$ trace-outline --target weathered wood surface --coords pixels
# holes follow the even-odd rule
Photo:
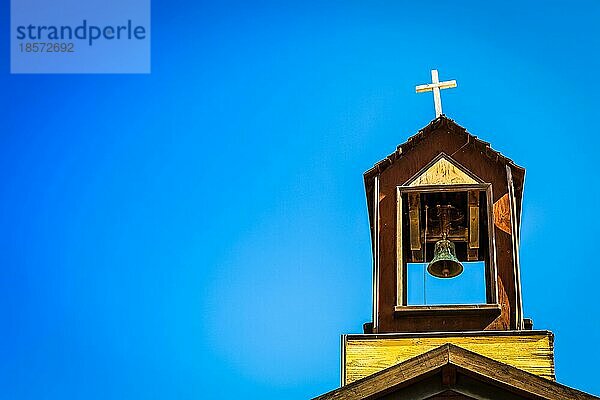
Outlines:
[[[494,253],[495,231],[493,224],[493,215],[486,210],[491,210],[493,206],[491,202],[493,195],[491,184],[484,183],[474,184],[461,184],[457,183],[449,185],[398,186],[396,195],[397,215],[402,221],[396,224],[396,259],[397,264],[396,281],[396,288],[397,292],[394,317],[401,321],[409,329],[401,329],[394,331],[375,330],[382,333],[397,332],[414,332],[483,330],[502,313],[498,313],[490,319],[491,314],[487,312],[477,313],[470,313],[462,318],[448,319],[448,313],[435,314],[427,313],[428,317],[425,321],[419,313],[398,313],[398,307],[407,305],[407,295],[406,266],[411,258],[409,247],[405,245],[406,237],[403,233],[404,228],[411,230],[410,213],[403,212],[404,203],[410,203],[410,199],[413,194],[439,193],[474,192],[484,199],[481,211],[486,228],[480,230],[482,243],[486,244],[483,256],[486,264],[486,303],[497,308],[498,302],[497,275],[497,266],[492,262],[495,258],[489,256]],[[424,242],[434,243],[442,238],[440,230],[422,229],[428,233],[423,238]],[[468,228],[462,230],[458,229],[450,232],[449,240],[468,241]],[[502,324],[495,329],[507,328],[508,324]],[[424,220],[427,220],[427,208]],[[375,269],[379,272],[379,263]],[[435,158],[430,164],[435,164]]]
[[[448,343],[453,344],[498,361],[548,379],[555,379],[553,341],[553,333],[546,331],[528,331],[511,334],[497,333],[462,334],[459,336],[441,335],[346,335],[343,341],[344,348],[343,354],[346,359],[342,360],[344,384],[353,382]]]
[[[456,80],[440,82],[437,70],[431,70],[432,84],[425,84],[416,86],[416,93],[421,93],[429,91],[432,91],[434,95],[434,106],[436,114],[436,118],[443,114],[442,109],[440,89],[444,89],[455,88],[457,85]]]
[[[415,317],[426,317],[431,318],[440,317],[447,318],[452,317],[460,319],[472,315],[479,317],[486,314],[495,317],[501,313],[501,307],[497,304],[452,304],[450,305],[426,305],[404,306],[395,306],[395,311],[399,318],[408,316]]]
[[[385,399],[424,399],[450,392],[459,393],[465,396],[480,399],[496,398],[510,400],[525,399],[568,400],[587,400],[598,399],[598,397],[579,391],[545,378],[541,377],[451,344],[446,344],[369,376],[315,398],[315,400],[359,400],[380,398]],[[449,370],[448,366],[455,368],[455,372]],[[424,389],[429,391],[435,393],[426,393]],[[405,393],[412,393],[407,397]]]
[[[494,223],[496,227],[500,229],[504,232],[510,235],[512,233],[511,222],[511,218],[509,198],[508,193],[494,203],[493,209],[494,215]]]
[[[503,312],[490,321],[489,315],[471,316],[459,322],[455,319],[432,320],[425,318],[398,318],[395,314],[395,306],[399,304],[397,296],[404,295],[396,283],[398,275],[402,273],[397,261],[402,252],[397,241],[397,233],[402,229],[397,223],[397,186],[403,185],[442,153],[448,154],[468,171],[493,187],[492,205],[508,193],[507,176],[507,166],[511,169],[514,189],[514,201],[511,205],[516,208],[519,216],[523,186],[524,170],[505,157],[491,149],[488,144],[469,134],[466,130],[447,118],[442,116],[420,131],[372,169],[365,173],[365,185],[368,198],[369,214],[373,238],[377,236],[377,292],[378,296],[375,329],[377,333],[461,330],[504,330],[517,329],[520,319],[519,310],[521,301],[515,277],[515,264],[519,264],[515,256],[512,235],[494,226],[496,262],[496,276],[497,296]],[[374,220],[373,185],[376,175],[378,180],[377,225]],[[515,219],[516,224],[520,225],[520,219]],[[518,232],[518,226],[511,229]]]
[[[506,166],[506,170],[510,209],[511,213],[511,237],[513,261],[513,270],[515,290],[515,295],[514,300],[515,306],[511,308],[514,310],[516,322],[516,329],[523,329],[523,313],[521,287],[519,254],[520,238],[519,223],[517,223],[518,217],[517,218],[518,212],[517,200],[515,196],[515,191],[512,171],[509,166]]]
[[[338,389],[318,397],[319,400],[363,399],[372,398],[377,394],[379,395],[401,386],[407,386],[405,383],[434,371],[449,362],[449,353],[443,348],[441,348],[405,361],[400,365],[395,366],[379,372],[373,376],[374,379],[364,379]]]
[[[481,182],[474,179],[465,172],[451,162],[446,157],[442,156],[424,171],[423,171],[406,185],[411,186],[438,185],[476,184],[481,183]]]
[[[454,365],[458,366],[466,375],[473,377],[488,377],[490,382],[510,386],[516,393],[520,393],[531,395],[531,398],[539,397],[543,399],[554,400],[569,400],[599,399],[597,397],[566,386],[537,376],[520,369],[507,366],[503,368],[501,364],[496,363],[491,360],[473,353],[457,347],[453,347],[449,352],[449,362]]]

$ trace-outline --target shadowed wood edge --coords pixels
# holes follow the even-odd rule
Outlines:
[[[409,385],[413,381],[417,378],[421,379],[434,373],[444,365],[449,364],[449,352],[448,345],[444,345],[396,365],[383,370],[335,390],[315,398],[314,400],[355,399],[364,399],[376,395],[382,395],[397,388]]]
[[[546,379],[451,344],[446,344],[413,358],[315,398],[312,400],[331,400],[335,399],[354,400],[374,398],[404,387],[433,374],[446,365],[455,365],[461,373],[521,395],[550,400],[588,400],[600,398],[555,382]]]

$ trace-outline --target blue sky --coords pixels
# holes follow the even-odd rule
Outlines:
[[[597,129],[600,2],[420,2],[374,1],[204,2],[173,0],[152,2],[152,73],[148,75],[9,75],[8,6],[1,8],[0,103],[3,121],[0,141],[0,394],[9,399],[86,399],[309,398],[339,386],[339,335],[358,332],[371,315],[371,258],[362,173],[434,118],[431,94],[414,94],[414,85],[429,82],[431,68],[439,68],[441,79],[457,79],[458,88],[442,92],[445,113],[527,169],[522,235],[522,274],[525,314],[534,319],[534,327],[556,333],[556,364],[558,381],[600,395],[595,362],[600,357],[595,254],[598,246]]]

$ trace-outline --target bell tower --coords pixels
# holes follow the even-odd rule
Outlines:
[[[440,81],[434,69],[431,83],[417,86],[417,93],[433,91],[436,118],[364,174],[373,260],[373,302],[372,320],[364,324],[363,333],[342,335],[341,358],[341,388],[322,395],[318,399],[556,399],[591,399],[595,397],[555,382],[553,333],[545,330],[533,330],[533,322],[523,316],[519,255],[521,216],[525,170],[443,114],[440,90],[457,87],[456,81]]]
[[[433,91],[437,118],[364,174],[373,251],[373,321],[364,325],[364,333],[518,330],[530,327],[531,323],[523,318],[520,278],[519,247],[520,218],[525,170],[442,114],[440,89],[457,87],[456,81],[439,82],[437,70],[432,70],[432,83],[416,86],[417,93]],[[427,288],[438,290],[435,298],[427,297]],[[457,282],[468,278],[469,283],[456,286]],[[473,296],[456,296],[456,290]]]
[[[372,241],[374,278],[373,322],[365,324],[365,333],[514,330],[526,328],[522,310],[518,252],[524,170],[442,114],[364,174]],[[477,292],[473,298],[451,298],[454,282],[468,275],[471,281],[478,279],[470,286],[461,286],[461,291]],[[435,300],[427,297],[427,290],[436,286],[440,292]],[[444,299],[444,289],[449,298]]]

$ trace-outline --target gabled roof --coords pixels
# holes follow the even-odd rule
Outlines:
[[[398,145],[395,151],[382,160],[374,164],[374,166],[363,174],[372,241],[374,233],[373,217],[373,196],[375,181],[375,177],[383,172],[408,153],[418,144],[435,131],[440,129],[444,129],[453,134],[462,136],[467,138],[466,143],[475,147],[479,153],[488,158],[510,167],[516,180],[515,185],[517,204],[517,214],[520,218],[523,184],[525,169],[517,165],[509,158],[492,148],[489,142],[484,141],[473,135],[453,120],[442,114],[409,138],[405,143]]]
[[[553,381],[540,377],[450,344],[447,344],[330,392],[316,398],[313,400],[355,400],[383,398],[406,399],[414,400],[425,399],[449,391],[463,396],[462,398],[515,400],[520,399],[577,400],[600,399],[595,396],[579,391]]]
[[[370,169],[364,173],[365,182],[371,181],[374,176],[382,172],[390,166],[397,159],[402,157],[403,153],[407,152],[419,142],[425,138],[429,133],[440,128],[446,128],[452,132],[458,134],[468,135],[473,143],[480,147],[483,154],[493,159],[497,160],[514,168],[522,170],[524,169],[518,166],[510,159],[492,148],[489,142],[486,142],[469,133],[466,129],[458,124],[453,120],[443,114],[432,121],[408,139],[405,143],[398,145],[395,151],[382,160],[378,162]]]

